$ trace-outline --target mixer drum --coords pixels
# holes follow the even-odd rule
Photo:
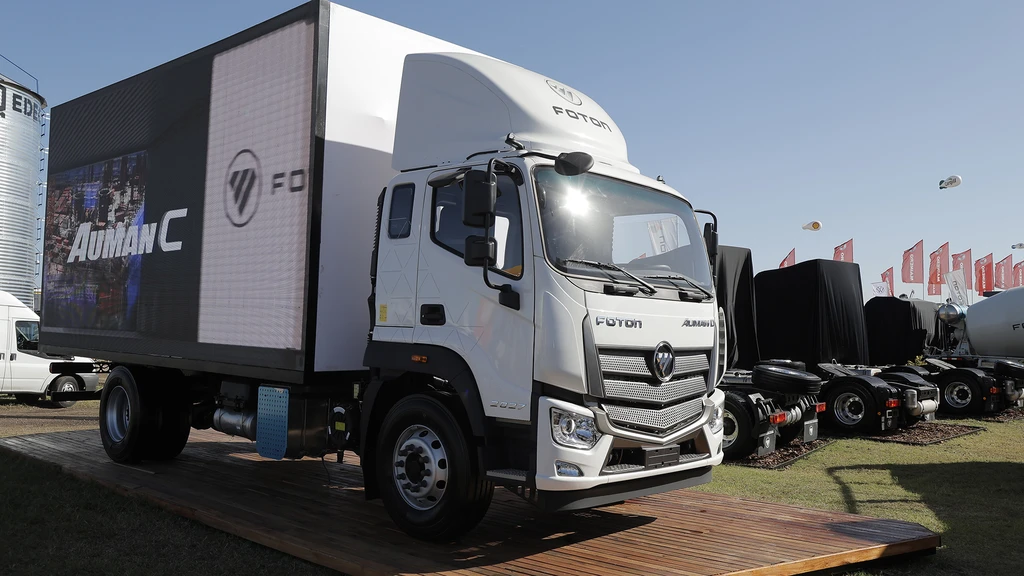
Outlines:
[[[967,335],[974,353],[983,356],[997,356],[1024,357],[1024,286],[1005,291],[971,305],[967,311],[966,323],[967,327]]]

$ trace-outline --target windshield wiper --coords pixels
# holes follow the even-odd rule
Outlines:
[[[711,292],[701,286],[691,279],[683,275],[677,274],[666,274],[664,275],[645,275],[644,278],[651,279],[663,279],[671,281],[674,280],[682,280],[684,281],[704,294],[709,299],[714,297]]]
[[[658,291],[653,286],[641,278],[631,273],[620,266],[615,264],[581,259],[576,259],[570,258],[568,259],[562,259],[562,263],[578,263],[608,270],[615,270],[630,278],[643,286],[642,292],[647,295],[652,295]]]

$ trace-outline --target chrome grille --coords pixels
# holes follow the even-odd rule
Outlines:
[[[637,376],[647,378],[653,377],[645,357],[640,355],[599,354],[599,359],[602,371],[608,373]],[[674,376],[690,374],[709,370],[707,354],[677,354],[675,360]]]
[[[694,376],[687,378],[673,381],[656,386],[643,381],[616,380],[608,379],[604,380],[605,395],[610,398],[648,402],[653,402],[663,404],[704,394],[707,390],[706,379],[702,376]]]
[[[618,424],[637,427],[659,432],[675,429],[691,423],[697,419],[703,411],[703,398],[698,398],[661,409],[651,409],[610,405],[602,405],[610,420]]]

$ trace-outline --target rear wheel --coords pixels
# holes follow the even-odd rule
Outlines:
[[[73,376],[60,376],[54,383],[51,388],[51,392],[75,392],[81,390],[78,382]],[[72,400],[68,401],[52,401],[48,402],[50,406],[56,408],[69,408],[75,405],[76,401]]]
[[[136,463],[142,460],[146,453],[153,433],[152,424],[153,420],[151,403],[145,400],[133,375],[126,367],[118,366],[111,371],[101,393],[99,425],[102,443],[107,454],[113,461],[121,463]]]
[[[723,435],[723,450],[725,457],[731,460],[744,458],[750,455],[756,449],[756,439],[753,434],[754,424],[746,398],[732,392],[726,392],[723,418],[724,422]]]
[[[944,412],[955,415],[965,415],[973,412],[980,411],[983,403],[981,391],[981,385],[976,376],[968,372],[957,372],[940,375],[939,384],[940,409]]]
[[[392,519],[403,531],[418,539],[430,541],[449,541],[457,538],[478,524],[488,509],[493,493],[493,484],[488,482],[474,460],[465,434],[452,412],[436,398],[422,394],[415,394],[402,399],[392,407],[383,422],[377,448],[377,477],[384,505]]]
[[[840,383],[832,385],[826,397],[827,408],[825,413],[830,424],[839,430],[850,433],[860,433],[879,428],[880,420],[877,411],[875,399],[863,387],[850,383]]]
[[[175,386],[173,382],[160,382],[160,387],[153,392],[160,395],[160,399],[157,416],[156,430],[148,457],[154,460],[169,460],[178,456],[187,444],[191,429],[191,404],[187,391]]]

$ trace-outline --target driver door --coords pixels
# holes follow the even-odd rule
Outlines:
[[[463,200],[461,180],[439,189],[428,188],[423,196],[422,229],[430,233],[420,235],[420,249],[414,342],[448,348],[460,354],[474,373],[486,416],[529,420],[532,388],[534,296],[531,259],[524,256],[532,253],[531,235],[523,232],[529,221],[525,216],[524,186],[520,187],[507,175],[499,175],[496,224],[489,232],[497,240],[497,264],[489,270],[489,279],[493,285],[509,284],[520,296],[519,311],[499,304],[499,292],[484,285],[483,268],[467,266],[463,260],[465,238],[471,235],[482,235],[483,230],[466,227],[462,222]]]

